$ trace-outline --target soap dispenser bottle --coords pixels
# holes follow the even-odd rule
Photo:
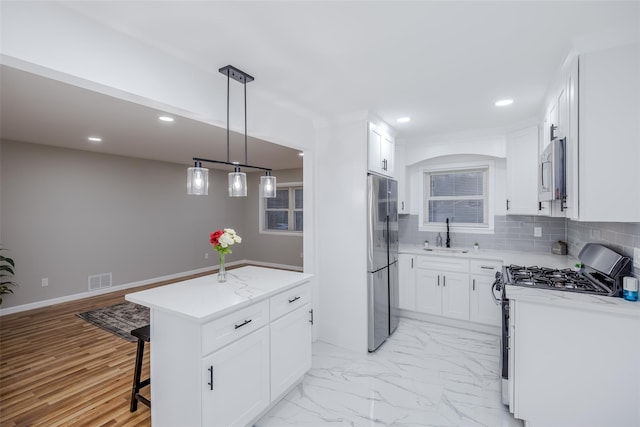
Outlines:
[[[438,247],[442,247],[443,241],[443,239],[440,233],[439,232],[436,238],[436,246]]]

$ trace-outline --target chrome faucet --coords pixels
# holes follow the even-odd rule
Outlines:
[[[451,247],[450,232],[449,222],[449,218],[446,218],[447,233],[446,236],[446,247],[449,248]]]

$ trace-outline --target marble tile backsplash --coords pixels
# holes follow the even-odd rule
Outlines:
[[[559,240],[566,241],[566,219],[535,216],[495,216],[495,227],[494,234],[485,234],[451,233],[451,246],[456,247],[472,247],[475,242],[479,243],[480,247],[486,249],[517,250],[541,252],[550,252],[552,244]],[[438,232],[424,232],[418,231],[418,215],[400,215],[399,220],[399,236],[401,243],[410,244],[421,244],[425,240],[429,240],[431,245],[435,245]],[[540,227],[542,231],[542,237],[534,237],[534,227]],[[441,234],[444,240],[446,237],[446,229],[443,225]]]

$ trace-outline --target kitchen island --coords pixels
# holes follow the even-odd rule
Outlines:
[[[249,266],[227,271],[227,283],[218,283],[216,274],[201,277],[126,295],[126,300],[149,307],[151,311],[151,393],[153,426],[244,426],[258,418],[303,378],[304,374],[311,366],[311,283],[312,275],[296,272]]]

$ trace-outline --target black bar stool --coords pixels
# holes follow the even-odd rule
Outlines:
[[[151,401],[139,393],[140,389],[150,384],[150,377],[142,381],[140,380],[141,376],[145,342],[150,342],[150,324],[133,330],[132,329],[131,334],[138,339],[133,383],[131,398],[130,409],[131,412],[135,412],[139,401],[151,408]]]

